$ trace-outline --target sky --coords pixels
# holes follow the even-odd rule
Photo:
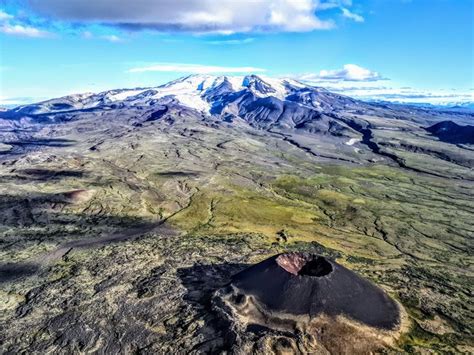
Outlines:
[[[474,0],[186,0],[0,0],[0,105],[20,105],[75,93],[96,92],[112,89],[157,86],[181,76],[198,73],[238,75],[253,74],[276,77],[289,77],[362,99],[443,104],[474,101]]]

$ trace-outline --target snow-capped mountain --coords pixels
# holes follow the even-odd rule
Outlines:
[[[309,133],[327,134],[351,139],[362,133],[368,125],[364,116],[383,117],[385,123],[393,119],[415,123],[419,125],[426,126],[439,122],[442,111],[385,103],[369,103],[331,92],[323,88],[311,86],[292,79],[284,78],[280,79],[254,75],[234,76],[190,75],[156,87],[111,90],[98,93],[88,93],[67,96],[17,108],[0,113],[0,118],[6,126],[42,123],[53,123],[82,120],[86,115],[100,117],[107,112],[112,113],[116,122],[123,120],[130,124],[136,125],[165,118],[175,121],[184,112],[196,118],[202,117],[217,121],[230,123],[234,122],[265,130],[279,130],[287,133],[292,130]]]
[[[465,126],[472,126],[472,115],[468,113],[447,111],[386,103],[368,103],[289,79],[278,79],[253,75],[243,76],[226,76],[192,75],[155,87],[111,90],[99,93],[72,95],[20,107],[0,113],[0,136],[15,152],[30,148],[29,142],[39,138],[48,140],[52,137],[72,136],[74,140],[91,140],[88,150],[96,151],[98,144],[108,137],[113,140],[131,132],[136,132],[136,139],[147,132],[173,129],[186,136],[199,127],[224,132],[232,137],[240,136],[244,132],[250,132],[254,135],[275,137],[296,148],[314,156],[353,162],[362,162],[384,160],[406,168],[405,158],[396,154],[394,150],[434,151],[416,142],[408,144],[405,140],[408,135],[422,136],[430,141],[443,140],[450,143],[471,144],[469,139],[458,132],[472,132]],[[464,166],[472,166],[472,158],[443,152],[435,153]],[[447,133],[431,127],[442,121],[453,121],[461,128],[445,122],[451,130]],[[394,135],[394,139],[388,139],[388,135]]]
[[[242,76],[226,76],[192,75],[178,79],[157,87],[112,90],[99,93],[87,93],[67,96],[30,105],[20,106],[10,111],[23,114],[41,114],[65,111],[90,109],[109,106],[115,107],[124,106],[151,106],[158,103],[161,98],[176,99],[180,104],[204,113],[212,113],[216,111],[216,107],[222,107],[224,102],[250,95],[256,99],[267,98],[271,97],[283,101],[287,100],[311,106],[317,109],[330,106],[334,100],[343,98],[343,96],[329,93],[327,90],[307,85],[291,79],[279,79],[254,75]]]

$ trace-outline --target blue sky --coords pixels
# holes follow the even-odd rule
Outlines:
[[[180,76],[192,73],[241,74],[254,73],[272,76],[289,76],[361,98],[442,103],[472,100],[474,83],[473,40],[474,0],[224,0],[217,1],[209,0],[0,0],[0,104],[21,104],[73,93],[126,87],[155,86]]]

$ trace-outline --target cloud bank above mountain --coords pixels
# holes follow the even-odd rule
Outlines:
[[[352,5],[352,0],[223,0],[218,1],[212,0],[134,0],[132,7],[129,0],[96,0],[92,1],[74,0],[28,0],[31,9],[38,14],[56,20],[68,21],[78,23],[97,23],[135,30],[148,29],[166,32],[168,31],[206,33],[221,33],[225,34],[261,31],[300,32],[334,28],[335,24],[333,19],[321,19],[318,14],[329,9],[340,8],[343,14],[350,13],[346,8]]]
[[[262,68],[250,67],[231,67],[221,66],[205,65],[195,64],[173,63],[157,63],[155,64],[132,68],[127,71],[130,73],[159,72],[175,72],[180,73],[203,74],[228,73],[256,73],[265,72],[266,70]]]
[[[332,82],[349,81],[362,82],[373,81],[388,80],[382,77],[379,73],[362,67],[358,65],[352,64],[345,64],[342,69],[330,70],[322,70],[318,73],[309,73],[298,76],[298,79],[306,81],[315,82]]]
[[[377,87],[370,87],[362,86],[358,87],[328,86],[329,90],[363,100],[370,101],[381,101],[418,104],[425,103],[446,106],[468,103],[472,102],[474,98],[474,94],[472,90],[425,90],[408,87],[387,87],[383,86]]]
[[[434,89],[432,90],[420,89],[398,85],[378,72],[355,64],[345,64],[342,68],[321,70],[319,72],[294,75],[292,77],[305,83],[326,88],[331,91],[349,96],[355,98],[368,101],[382,101],[415,104],[429,103],[435,105],[452,105],[470,102],[474,101],[474,92],[472,90],[460,90],[452,89],[448,90]]]

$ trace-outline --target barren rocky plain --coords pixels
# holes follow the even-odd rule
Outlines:
[[[402,306],[407,316],[406,330],[391,344],[378,350],[384,353],[474,353],[473,333],[474,136],[460,132],[472,132],[473,114],[396,105],[364,103],[318,89],[285,82],[285,99],[272,97],[278,90],[258,77],[245,78],[243,90],[231,90],[229,79],[192,77],[168,84],[168,88],[184,83],[212,108],[208,112],[169,95],[143,103],[148,95],[158,95],[151,89],[119,101],[102,99],[93,105],[83,105],[85,98],[65,98],[0,113],[0,353],[237,353],[350,353],[344,343],[358,341],[333,334],[329,337],[249,325],[246,329],[237,328],[215,310],[214,293],[229,282],[231,276],[258,262],[282,252],[297,251],[312,252],[329,258],[375,283]],[[353,354],[364,350],[352,348]]]

